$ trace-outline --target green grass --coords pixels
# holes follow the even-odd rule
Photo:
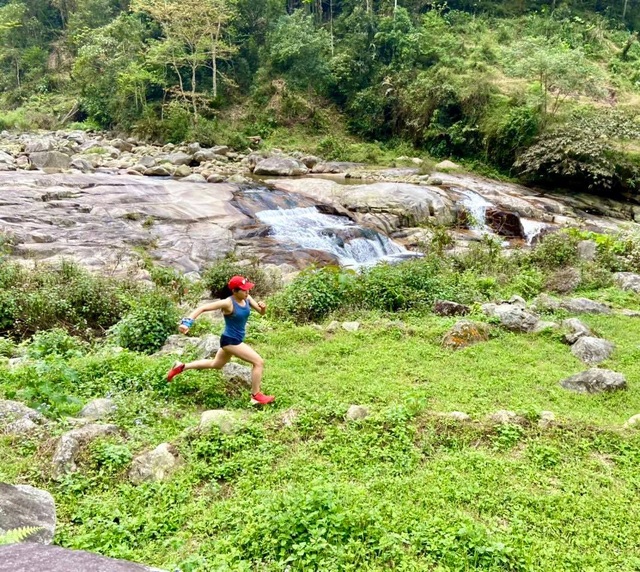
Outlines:
[[[429,315],[377,316],[364,316],[360,332],[330,334],[312,327],[254,320],[249,340],[266,359],[265,390],[277,394],[276,406],[252,412],[240,432],[232,436],[192,433],[202,409],[221,407],[247,411],[246,392],[226,393],[217,372],[187,372],[168,387],[162,379],[172,357],[154,358],[126,352],[112,357],[108,353],[70,359],[66,365],[75,372],[74,384],[62,386],[83,401],[112,392],[121,406],[114,420],[127,434],[90,447],[81,463],[81,471],[58,483],[50,480],[51,444],[0,438],[0,480],[46,487],[56,498],[59,520],[55,543],[68,547],[86,549],[169,569],[196,570],[340,570],[431,570],[640,571],[640,510],[636,499],[640,488],[640,431],[621,427],[630,416],[640,411],[640,319],[621,316],[580,316],[598,334],[616,343],[616,353],[603,366],[626,374],[629,390],[607,396],[580,396],[560,388],[558,381],[585,368],[570,352],[558,333],[532,335],[512,334],[495,327],[488,342],[455,352],[441,349],[440,338],[456,320]],[[126,481],[128,458],[168,440],[177,446],[185,463],[169,482],[133,486]],[[524,426],[494,426],[485,416],[499,409],[512,409],[525,418]],[[20,376],[0,369],[0,396],[21,398]],[[370,407],[371,416],[359,422],[345,422],[344,413],[352,402]],[[548,430],[538,427],[536,419],[541,410],[554,410],[558,422]],[[468,412],[474,420],[464,425],[436,414],[456,410]],[[298,412],[293,427],[284,427],[280,417],[290,408]],[[70,427],[61,419],[51,432],[54,438]],[[122,459],[104,451],[129,451]]]

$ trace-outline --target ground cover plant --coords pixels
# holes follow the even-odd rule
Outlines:
[[[5,354],[29,356],[21,366],[0,364],[0,398],[19,400],[44,412],[52,421],[48,439],[0,436],[0,481],[37,485],[53,493],[59,514],[55,543],[137,561],[171,570],[412,570],[559,571],[640,570],[640,514],[636,500],[640,487],[640,431],[623,424],[640,410],[640,319],[617,313],[579,317],[600,336],[616,343],[615,353],[601,366],[625,374],[630,387],[622,392],[584,396],[563,389],[558,381],[586,368],[569,350],[558,330],[520,335],[493,325],[488,341],[455,352],[442,347],[441,338],[458,319],[431,314],[432,297],[442,292],[472,303],[471,319],[487,322],[476,303],[517,293],[531,299],[544,289],[546,277],[568,263],[580,269],[568,237],[540,245],[532,254],[505,257],[490,246],[448,262],[417,261],[414,267],[386,267],[358,276],[332,271],[309,273],[271,299],[273,308],[266,318],[251,317],[248,340],[266,359],[265,388],[278,396],[274,407],[249,411],[246,390],[230,391],[217,372],[187,372],[168,385],[163,378],[175,357],[115,349],[113,336],[91,346],[59,330],[39,333],[32,341],[6,343]],[[92,398],[111,396],[118,406],[110,419],[123,433],[94,441],[79,460],[79,471],[56,481],[51,474],[52,441],[73,426],[68,419]],[[126,476],[133,457],[164,442],[173,443],[184,463],[167,482],[132,484]],[[394,272],[404,279],[417,276],[415,292],[425,303],[387,307],[389,298],[378,294],[379,308],[362,296],[367,284],[395,283]],[[606,301],[616,309],[640,310],[638,294],[586,282],[574,294]],[[195,431],[202,410],[223,408],[242,414],[238,432]],[[330,306],[326,313],[302,317],[286,311],[287,296],[302,296],[306,291]],[[603,272],[629,254],[624,241],[598,238],[606,255],[596,262]],[[488,417],[500,409],[518,413],[519,423],[499,424]],[[371,415],[355,422],[345,417],[350,404],[366,405]],[[356,333],[326,327],[332,319],[360,321]],[[363,304],[336,304],[333,296],[352,293],[355,283]],[[219,324],[201,321],[197,335],[218,331]],[[539,423],[541,411],[554,411],[556,420],[548,426]],[[446,415],[454,410],[468,413],[472,420],[463,423]],[[557,321],[568,315],[563,310],[544,316]]]

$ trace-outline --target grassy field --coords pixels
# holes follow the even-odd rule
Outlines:
[[[443,349],[439,341],[455,319],[409,313],[401,315],[362,314],[360,331],[328,333],[320,328],[253,319],[249,341],[266,359],[265,391],[277,394],[275,407],[250,410],[246,390],[227,391],[217,372],[187,372],[168,387],[163,378],[173,358],[98,350],[83,357],[24,366],[12,372],[0,365],[0,397],[24,399],[26,388],[48,383],[77,400],[60,407],[71,413],[92,397],[114,396],[120,406],[113,419],[127,434],[93,443],[80,463],[80,470],[58,483],[50,479],[51,442],[0,438],[0,481],[31,484],[49,490],[56,499],[59,519],[55,542],[63,546],[90,550],[173,570],[425,570],[640,571],[640,430],[622,427],[627,419],[640,411],[640,319],[617,315],[580,317],[601,336],[617,344],[612,358],[601,366],[626,374],[629,390],[609,395],[577,395],[561,388],[558,381],[584,369],[557,332],[524,336],[493,327],[489,341],[455,352]],[[166,483],[129,484],[126,475],[132,457],[163,442],[172,442],[185,463]],[[243,413],[242,429],[233,435],[194,432],[203,409],[228,408]],[[520,424],[495,425],[486,416],[503,408],[523,416]],[[351,403],[367,406],[370,416],[357,422],[344,420]],[[545,429],[537,424],[542,410],[554,411],[556,422]],[[470,414],[471,422],[458,422],[441,414],[456,410]],[[52,432],[55,437],[71,427],[62,415]],[[600,297],[629,300],[611,290]],[[294,418],[290,427],[282,422],[286,412]]]

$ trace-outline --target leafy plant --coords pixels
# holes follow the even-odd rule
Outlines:
[[[2,534],[0,534],[0,545],[6,545],[21,542],[25,540],[30,536],[42,530],[42,527],[25,527],[27,526],[9,530]]]

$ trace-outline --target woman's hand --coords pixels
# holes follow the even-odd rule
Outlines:
[[[178,328],[179,332],[182,334],[187,334],[190,328],[183,324],[180,324]]]

